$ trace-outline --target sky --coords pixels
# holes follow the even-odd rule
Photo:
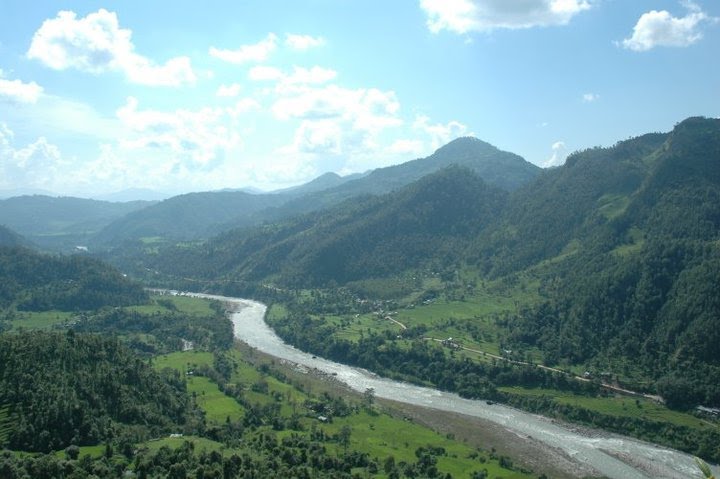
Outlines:
[[[329,171],[344,175],[424,157],[458,136],[474,136],[543,167],[558,165],[573,151],[613,143],[649,132],[668,131],[688,116],[720,117],[720,2],[714,0],[326,0],[188,1],[0,1],[0,191],[46,191],[61,195],[93,197],[133,188],[173,193],[249,187],[270,190],[302,183]]]

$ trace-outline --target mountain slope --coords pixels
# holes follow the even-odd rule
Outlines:
[[[486,184],[469,169],[453,166],[430,175],[396,192],[379,197],[365,196],[348,201],[330,209],[301,216],[283,223],[244,231],[236,230],[223,234],[197,249],[171,248],[156,258],[152,268],[182,276],[202,275],[207,278],[227,276],[253,282],[273,276],[282,284],[301,285],[342,284],[349,281],[394,275],[436,261],[448,261],[459,256],[467,245],[502,209],[509,195],[506,191]]]
[[[346,182],[339,186],[310,194],[276,208],[262,212],[262,221],[258,217],[253,224],[258,224],[264,221],[277,221],[297,215],[330,207],[352,197],[367,194],[380,195],[394,191],[437,171],[452,165],[464,166],[472,170],[488,184],[510,191],[514,190],[527,183],[540,174],[541,169],[515,154],[503,151],[487,143],[472,137],[463,137],[452,141],[427,157],[410,161],[397,165],[377,169],[359,178]],[[235,226],[246,226],[253,223],[235,224]]]
[[[587,214],[573,236],[574,248],[543,268],[552,279],[552,292],[544,304],[517,317],[513,328],[515,341],[540,347],[550,363],[596,363],[597,367],[619,369],[623,363],[628,375],[657,380],[657,388],[670,405],[681,407],[699,403],[720,405],[720,355],[717,319],[720,315],[720,286],[717,273],[720,267],[720,120],[692,118],[679,124],[658,148],[632,163],[642,163],[645,175],[609,212],[601,207]],[[592,161],[589,157],[580,155],[578,161]]]
[[[125,240],[135,240],[145,237],[159,237],[176,240],[188,240],[211,236],[214,227],[235,219],[286,201],[281,195],[262,194],[264,195],[225,191],[226,192],[212,192],[192,193],[173,197],[144,209],[131,213],[107,226],[93,239],[94,243],[103,244],[113,243],[118,244]]]
[[[55,309],[67,311],[96,309],[105,306],[121,306],[141,303],[148,297],[140,285],[127,279],[110,266],[94,259],[82,256],[54,256],[37,253],[21,247],[0,247],[0,307],[15,306],[19,309],[35,311],[43,311]]]
[[[31,243],[20,235],[8,228],[0,224],[0,247],[6,246],[10,247],[17,246],[22,246],[29,247]]]
[[[84,245],[90,236],[115,220],[133,211],[143,208],[152,203],[139,201],[124,203],[117,203],[70,197],[55,197],[36,195],[15,197],[0,201],[0,224],[4,224],[41,246],[53,249],[72,249],[76,245]]]

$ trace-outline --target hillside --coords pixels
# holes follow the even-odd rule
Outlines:
[[[700,403],[720,405],[720,352],[716,346],[720,340],[716,321],[720,314],[718,274],[720,262],[720,120],[692,118],[679,124],[656,150],[641,158],[646,173],[624,196],[612,190],[612,203],[601,204],[584,218],[584,224],[555,263],[543,267],[552,277],[552,293],[542,305],[518,316],[512,334],[517,341],[540,346],[550,363],[595,362],[598,368],[629,367],[628,374],[656,379],[658,389],[670,404],[680,407]],[[565,169],[579,168],[588,157],[580,156],[576,162],[571,162]]]
[[[23,310],[35,311],[58,310],[69,311],[94,309],[104,306],[120,306],[142,302],[148,298],[140,285],[126,278],[110,266],[95,259],[79,256],[54,256],[37,253],[21,247],[0,247],[0,307],[13,306]]]
[[[189,404],[184,385],[177,376],[157,374],[146,362],[136,357],[116,340],[94,335],[75,334],[71,331],[67,333],[25,333],[0,335],[0,402],[13,420],[7,432],[9,446],[14,449],[28,451],[48,451],[62,449],[69,445],[90,445],[113,439],[121,430],[138,436],[151,437],[161,432],[166,433],[184,422]]]
[[[70,197],[55,197],[36,195],[14,197],[0,201],[0,224],[4,224],[40,246],[55,250],[68,251],[79,245],[85,245],[90,237],[115,220],[131,212],[145,207],[153,203],[140,201],[117,203]]]
[[[17,233],[6,227],[0,224],[0,247],[7,246],[11,247],[16,246],[30,246],[30,242]]]
[[[226,192],[212,192],[192,193],[173,197],[138,211],[129,214],[107,226],[93,238],[93,243],[101,245],[110,244],[119,244],[124,241],[158,237],[175,240],[189,240],[211,236],[217,226],[275,205],[287,200],[279,195]]]

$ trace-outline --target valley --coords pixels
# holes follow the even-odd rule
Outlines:
[[[64,230],[46,216],[0,229],[0,335],[6,355],[0,368],[0,443],[14,452],[0,456],[0,467],[20,477],[43,461],[54,467],[66,459],[77,472],[105,468],[97,477],[113,477],[118,471],[153,477],[215,469],[317,477],[701,477],[693,455],[716,464],[720,459],[720,358],[717,351],[720,279],[720,124],[716,119],[688,118],[667,133],[655,133],[572,154],[562,167],[539,171],[519,157],[472,138],[457,139],[425,158],[347,178],[328,174],[302,187],[270,193],[235,191],[195,193],[148,204],[117,206],[66,200]],[[27,219],[44,197],[0,201],[0,217]],[[69,238],[82,229],[87,248],[78,249]],[[52,393],[39,398],[32,385],[45,385]],[[95,217],[93,229],[83,229],[82,217]],[[61,242],[37,240],[67,234]]]

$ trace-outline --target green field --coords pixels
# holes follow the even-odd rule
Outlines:
[[[429,445],[445,448],[445,454],[438,457],[438,467],[441,471],[450,473],[455,477],[467,477],[472,471],[489,470],[489,477],[518,478],[527,478],[532,476],[516,471],[510,471],[499,466],[498,458],[492,459],[489,451],[478,451],[472,447],[409,421],[393,417],[377,409],[371,412],[357,404],[350,403],[351,413],[344,417],[334,417],[331,422],[323,423],[317,419],[317,414],[303,406],[307,400],[318,401],[317,397],[297,388],[288,381],[277,379],[274,374],[261,371],[243,355],[248,353],[235,349],[229,353],[235,367],[229,382],[243,385],[243,398],[251,404],[266,405],[273,403],[279,404],[280,415],[287,418],[295,414],[299,419],[304,431],[323,429],[326,436],[337,435],[345,425],[352,429],[348,450],[355,450],[383,460],[392,455],[396,462],[404,461],[409,463],[417,461],[415,450]],[[188,377],[187,383],[188,391],[195,396],[198,404],[206,413],[210,422],[223,423],[228,416],[234,420],[242,417],[242,407],[233,399],[226,396],[207,377]],[[172,367],[182,372],[197,365],[212,365],[213,357],[211,353],[188,351],[174,353],[157,357],[154,361],[154,368]],[[142,445],[154,450],[163,446],[180,447],[186,439],[196,443],[195,452],[202,450],[219,450],[228,455],[235,451],[219,443],[197,437],[175,437],[146,442]],[[323,443],[337,454],[344,454],[344,448],[336,441]],[[298,431],[285,430],[276,433],[280,438]],[[261,426],[256,432],[271,431],[270,426]]]
[[[219,390],[218,385],[205,377],[196,376],[187,378],[187,387],[188,393],[194,397],[199,407],[205,412],[206,418],[209,422],[224,423],[228,417],[232,420],[238,420],[243,416],[244,410],[242,406]]]
[[[213,302],[210,300],[185,296],[159,295],[152,295],[150,303],[145,305],[130,306],[125,309],[143,314],[151,314],[161,312],[166,312],[172,309],[191,315],[202,316],[214,315],[215,311],[209,305]],[[169,309],[167,305],[172,305]]]
[[[392,455],[396,462],[413,462],[417,460],[415,452],[418,448],[430,446],[445,449],[445,455],[438,456],[438,468],[445,473],[450,473],[454,477],[468,477],[472,472],[487,469],[490,477],[500,477],[509,479],[533,477],[528,474],[501,468],[496,460],[491,460],[489,451],[479,451],[461,442],[449,438],[422,426],[381,413],[368,414],[365,410],[345,418],[338,418],[331,424],[322,426],[329,434],[338,434],[345,425],[351,427],[350,449],[366,452],[372,457],[382,458]],[[341,451],[339,444],[336,450]]]
[[[16,312],[16,318],[10,321],[13,329],[23,328],[28,329],[49,329],[57,325],[65,324],[71,321],[76,313],[56,311],[45,311],[43,312]]]
[[[155,369],[160,370],[166,368],[172,368],[184,373],[198,366],[203,365],[210,366],[213,362],[213,354],[209,352],[195,351],[185,351],[183,352],[176,352],[158,356],[153,359],[153,365]]]

